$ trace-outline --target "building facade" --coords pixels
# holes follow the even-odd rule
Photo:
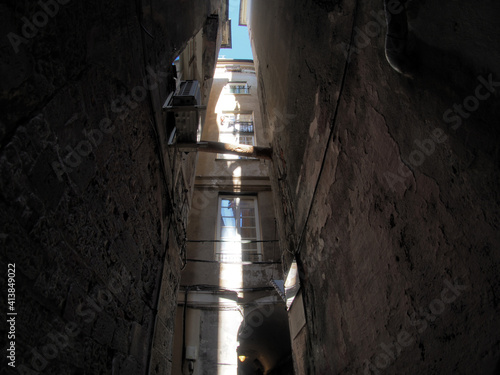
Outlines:
[[[291,364],[291,356],[286,309],[283,300],[273,285],[273,280],[282,279],[281,258],[277,239],[273,200],[269,178],[269,161],[231,154],[199,152],[192,202],[187,231],[185,267],[182,272],[175,326],[174,372],[200,374],[245,374],[268,373],[280,374],[280,370]],[[218,60],[200,142],[208,141],[259,146],[268,145],[262,128],[256,75],[253,62],[248,60]]]

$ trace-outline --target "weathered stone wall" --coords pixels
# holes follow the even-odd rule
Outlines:
[[[134,2],[64,1],[33,2],[6,1],[0,6],[1,44],[2,48],[0,104],[0,150],[1,188],[0,211],[1,269],[6,273],[8,263],[15,263],[16,366],[20,373],[72,374],[83,373],[127,374],[170,373],[171,345],[174,312],[181,264],[181,242],[187,219],[188,193],[180,186],[179,171],[180,158],[158,148],[160,129],[165,126],[165,118],[159,109],[171,87],[171,63],[190,39],[201,29],[210,15],[217,13],[221,0],[206,0]],[[187,171],[195,172],[192,158],[183,162]],[[1,276],[2,293],[7,293],[7,276]],[[3,354],[7,335],[3,324],[1,330]],[[2,297],[1,312],[8,312]]]
[[[305,344],[293,343],[298,374],[493,374],[500,357],[499,283],[499,158],[498,149],[499,81],[497,44],[500,34],[495,18],[500,15],[499,5],[488,2],[444,1],[440,5],[414,0],[408,6],[412,79],[397,73],[387,64],[384,54],[385,21],[382,1],[252,1],[251,34],[257,66],[265,125],[273,132],[275,199],[282,243],[284,258],[291,259],[286,249],[294,250],[299,263],[307,318]],[[350,44],[351,56],[346,59]]]

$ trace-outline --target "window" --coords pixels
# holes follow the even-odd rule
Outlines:
[[[231,262],[250,261],[261,261],[260,243],[254,242],[260,238],[260,231],[258,223],[258,218],[257,201],[256,197],[240,196],[219,196],[217,235],[219,241],[217,245],[216,258],[219,261]]]
[[[247,82],[230,82],[227,86],[227,92],[231,94],[250,94],[250,90],[251,86],[248,85]]]
[[[253,113],[249,112],[242,112],[238,113],[225,113],[220,117],[219,136],[219,141],[225,143],[234,144],[255,145],[254,127],[253,118]],[[235,155],[223,154],[218,154],[218,159],[229,159],[233,160],[238,159],[252,159],[254,158],[243,157]]]

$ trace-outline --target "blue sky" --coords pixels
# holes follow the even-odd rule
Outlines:
[[[219,52],[219,58],[238,59],[253,59],[248,33],[248,28],[245,26],[238,26],[239,22],[239,12],[240,0],[229,0],[229,18],[231,19],[232,37],[232,49],[221,48]]]

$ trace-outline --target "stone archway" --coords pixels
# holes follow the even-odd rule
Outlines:
[[[241,358],[238,362],[238,374],[243,375],[266,374],[293,374],[293,364],[291,354],[291,349],[290,336],[288,322],[288,315],[284,304],[270,304],[248,309],[245,309],[245,318],[238,331],[238,339],[239,343],[238,354]]]

